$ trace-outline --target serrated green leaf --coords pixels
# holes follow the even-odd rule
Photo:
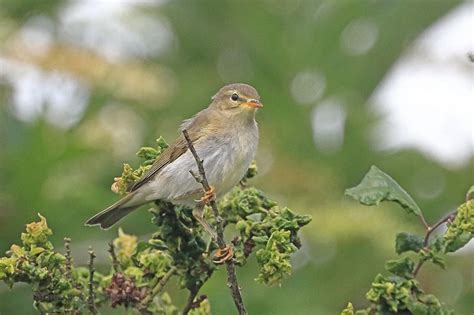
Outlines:
[[[398,233],[396,237],[396,250],[397,254],[400,254],[409,251],[417,252],[423,248],[424,239],[420,236],[411,234],[404,232],[400,233]]]
[[[385,263],[385,269],[395,275],[405,278],[412,278],[413,276],[414,265],[415,265],[414,261],[408,257],[402,257],[402,258],[395,260],[390,260]]]
[[[372,166],[367,174],[365,175],[360,184],[355,187],[346,190],[345,194],[357,200],[362,204],[370,206],[378,204],[383,201],[390,201],[398,203],[399,205],[410,213],[420,216],[422,215],[422,211],[412,198],[395,180],[375,166]]]

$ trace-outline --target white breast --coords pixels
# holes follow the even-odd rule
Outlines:
[[[209,137],[194,144],[199,157],[204,160],[204,166],[208,180],[211,186],[215,187],[217,196],[219,198],[230,190],[242,179],[255,155],[258,144],[258,129],[254,120],[252,126],[233,126],[235,129],[226,136]],[[162,199],[191,206],[195,204],[194,200],[197,196],[192,196],[184,197],[192,193],[201,190],[202,186],[196,182],[189,172],[190,169],[197,173],[197,167],[193,155],[188,151],[181,156],[172,163],[168,165],[148,183],[139,189],[141,197],[148,201]]]

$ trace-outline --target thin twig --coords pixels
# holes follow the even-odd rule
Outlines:
[[[41,302],[40,301],[36,301],[35,300],[34,305],[38,311],[39,311],[41,315],[46,314],[48,313],[46,311],[41,304]]]
[[[140,309],[142,311],[146,311],[153,299],[156,296],[160,293],[171,277],[172,276],[174,275],[177,270],[177,269],[174,265],[158,282],[149,293],[141,302]]]
[[[72,264],[71,251],[70,247],[71,239],[67,237],[65,237],[64,240],[65,251],[66,265],[66,271],[65,276],[71,283],[72,281]]]
[[[93,280],[95,270],[94,267],[94,260],[96,256],[94,252],[90,246],[88,251],[89,255],[89,265],[88,263],[89,270],[89,283],[88,292],[87,305],[89,310],[91,314],[97,314],[97,311],[95,307],[95,296]]]
[[[430,228],[430,227],[425,218],[423,214],[421,213],[419,216],[420,219],[426,230],[429,230]]]
[[[452,220],[452,218],[456,215],[457,211],[458,210],[455,210],[449,213],[432,226],[427,226],[423,245],[423,249],[425,250],[429,250],[428,246],[430,237],[433,232],[439,227],[443,224]],[[419,260],[418,264],[417,264],[413,273],[414,277],[416,277],[422,265],[424,264],[425,260]]]
[[[197,295],[201,287],[201,285],[190,290],[190,294],[188,298],[187,302],[181,314],[182,315],[186,315],[193,309],[199,306],[202,301],[207,297],[204,295],[197,299],[196,298]]]
[[[115,251],[115,247],[113,243],[114,242],[109,242],[109,248],[108,250],[110,254],[112,259],[112,263],[114,271],[114,273],[117,273],[121,271],[120,265],[117,258]]]
[[[238,283],[233,260],[231,259],[226,261],[226,267],[228,278],[228,284],[237,309],[239,314],[248,314],[244,304]],[[204,161],[200,159],[195,149],[186,129],[182,131],[187,143],[188,147],[195,159],[199,172],[199,176],[190,171],[197,182],[201,184],[206,192],[212,190],[208,182],[203,165]],[[226,248],[226,244],[224,238],[223,227],[223,223],[218,211],[216,201],[212,198],[209,203],[216,221],[217,243],[220,249]]]

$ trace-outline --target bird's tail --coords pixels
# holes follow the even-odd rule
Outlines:
[[[127,206],[127,203],[133,198],[134,192],[128,194],[124,197],[115,203],[98,213],[87,221],[85,224],[87,226],[99,225],[103,229],[107,229],[109,228],[124,217],[140,206],[140,205]]]

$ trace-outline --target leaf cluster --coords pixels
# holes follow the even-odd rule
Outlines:
[[[90,252],[90,264],[86,267],[75,267],[70,256],[69,243],[66,244],[67,253],[57,253],[48,238],[52,233],[44,217],[40,216],[40,221],[27,224],[26,232],[21,235],[22,245],[13,245],[5,257],[0,258],[0,279],[12,286],[21,281],[31,285],[35,299],[35,306],[41,313],[81,313],[87,311],[95,313],[97,308],[103,305],[130,308],[140,314],[178,314],[178,308],[164,289],[167,282],[172,278],[183,288],[188,290],[191,298],[190,314],[210,314],[210,304],[205,296],[194,299],[200,289],[218,267],[212,259],[212,253],[217,246],[193,215],[193,209],[158,200],[150,211],[157,230],[147,241],[139,241],[137,237],[118,229],[118,236],[110,244],[111,265],[107,273],[95,272],[93,264],[94,253]],[[285,207],[279,207],[276,202],[267,198],[262,191],[247,186],[248,180],[257,174],[257,165],[252,163],[242,183],[221,200],[218,205],[225,227],[235,231],[239,234],[232,240],[235,264],[244,266],[251,254],[255,253],[260,269],[256,280],[267,285],[277,285],[291,273],[290,255],[302,247],[297,232],[312,219],[308,216],[297,214]],[[128,164],[124,164],[122,175],[114,180],[111,190],[122,195],[141,177],[168,145],[159,137],[156,148],[144,147],[137,154],[143,161],[136,170]],[[217,223],[212,216],[206,220],[213,224]]]
[[[370,206],[386,201],[395,202],[411,214],[417,215],[426,226],[426,232],[424,236],[403,232],[397,234],[395,240],[395,253],[402,255],[399,259],[390,260],[385,263],[385,269],[392,275],[388,276],[377,275],[366,295],[369,304],[368,308],[356,311],[350,302],[347,307],[341,314],[347,315],[354,314],[409,314],[432,315],[446,315],[455,313],[450,310],[433,295],[425,293],[416,279],[417,274],[424,263],[428,261],[445,269],[445,255],[456,251],[465,245],[472,239],[474,231],[474,202],[469,200],[459,206],[455,212],[450,214],[432,226],[427,226],[426,221],[423,216],[423,212],[413,199],[395,180],[373,165],[358,186],[346,190],[346,194],[354,198],[362,204]],[[434,230],[444,223],[448,225],[447,231],[443,234],[430,238]]]
[[[298,236],[298,231],[312,220],[309,216],[297,214],[287,207],[280,208],[275,201],[269,199],[260,191],[254,188],[237,188],[219,202],[219,207],[222,211],[224,220],[228,224],[233,222],[240,235],[233,242],[235,246],[237,262],[241,265],[245,263],[251,252],[255,249],[257,261],[260,266],[260,271],[256,279],[259,282],[270,286],[280,284],[283,279],[291,274],[290,255],[295,252],[302,246]]]

